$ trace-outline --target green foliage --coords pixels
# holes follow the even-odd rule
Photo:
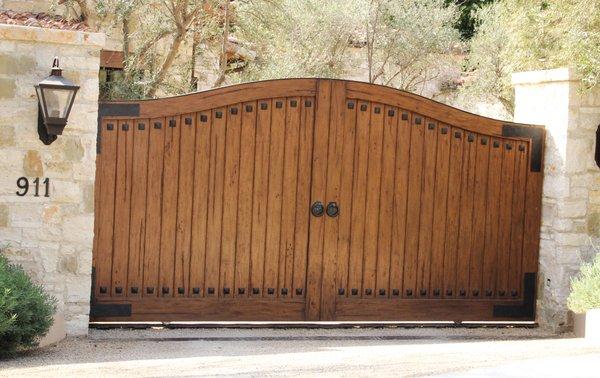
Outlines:
[[[459,15],[458,8],[453,4],[445,5],[444,0],[399,1],[389,0],[371,0],[368,8],[366,37],[367,41],[366,49],[369,71],[369,81],[417,93],[428,82],[442,75],[452,66],[456,65],[456,61],[453,57],[453,49],[461,48],[458,32],[453,27]]]
[[[496,0],[446,0],[446,4],[456,4],[460,10],[460,17],[456,23],[456,27],[459,31],[463,39],[470,39],[474,35],[477,19],[474,14],[483,6]]]
[[[402,1],[386,0],[354,0],[350,1],[318,0],[245,0],[238,5],[239,18],[235,36],[246,43],[258,55],[238,77],[237,81],[247,81],[291,77],[339,77],[351,75],[361,61],[368,61],[369,81],[416,92],[423,83],[436,77],[450,65],[455,64],[451,56],[451,50],[459,44],[459,36],[453,26],[458,17],[458,9],[454,4],[447,5],[441,0]]]
[[[568,66],[575,68],[588,88],[598,85],[600,74],[600,0],[503,0],[484,7],[476,13],[476,21],[479,25],[470,45],[470,53],[466,66],[467,71],[473,73],[468,83],[462,90],[463,98],[483,100],[495,98],[500,101],[508,112],[513,113],[513,91],[510,81],[512,72],[546,69]]]
[[[314,76],[323,77],[339,77],[348,67],[352,66],[352,61],[347,54],[353,39],[358,34],[361,21],[361,5],[359,1],[309,0],[249,0],[240,2],[237,6],[238,19],[235,34],[237,38],[246,42],[257,56],[238,77],[238,81],[248,81],[277,78]]]
[[[19,351],[36,346],[39,338],[46,334],[53,322],[53,315],[56,309],[55,300],[43,291],[41,286],[33,284],[21,267],[9,264],[6,258],[0,254],[0,357],[9,356]]]
[[[583,313],[591,309],[600,308],[600,253],[598,253],[592,263],[584,264],[581,268],[579,275],[575,278],[571,280],[571,293],[568,299],[568,305],[569,309],[576,313]]]

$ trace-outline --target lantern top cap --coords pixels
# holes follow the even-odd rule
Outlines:
[[[58,57],[54,57],[51,71],[51,75],[54,76],[62,76],[62,70],[59,65],[59,59]]]
[[[69,80],[62,76],[62,70],[59,65],[59,61],[58,57],[55,57],[52,65],[51,74],[39,83],[36,87],[42,87],[60,89],[72,89],[76,90],[80,88]]]

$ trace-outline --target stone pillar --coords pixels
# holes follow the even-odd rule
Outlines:
[[[98,98],[99,87],[98,76],[100,51],[106,39],[103,34],[0,24],[0,251],[12,261],[22,265],[35,281],[41,285],[58,300],[57,326],[63,324],[63,330],[53,330],[54,334],[82,335],[87,333],[90,295],[94,213],[94,191]],[[38,106],[34,85],[49,75],[54,55],[58,56],[65,76],[80,86],[64,135],[60,136],[51,146],[45,146],[39,139],[37,130]],[[26,196],[17,196],[17,179],[26,176],[31,186]],[[50,180],[50,197],[44,197],[44,187],[42,183],[46,178]],[[35,196],[33,180],[40,177],[40,196]]]
[[[600,123],[600,89],[586,90],[572,69],[563,68],[551,70],[517,73],[511,78],[515,89],[515,122],[544,125],[547,130],[540,253],[540,276],[538,290],[538,320],[541,325],[557,331],[568,330],[572,324],[566,305],[570,289],[570,280],[578,271],[581,264],[591,260],[600,247],[600,169],[595,165],[594,154],[596,129]]]

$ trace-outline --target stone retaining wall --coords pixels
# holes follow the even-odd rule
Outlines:
[[[0,25],[0,173],[0,247],[11,260],[24,266],[28,273],[58,299],[57,325],[65,324],[67,335],[87,334],[89,306],[94,213],[94,188],[98,95],[99,86],[98,77],[100,51],[106,38],[101,34],[8,25]],[[81,86],[76,98],[65,132],[50,146],[44,146],[37,136],[38,105],[34,85],[49,75],[54,55],[59,57],[64,76]],[[23,197],[17,196],[17,180],[21,177],[27,177],[31,183],[36,177],[50,180],[50,197],[35,197],[33,188]]]

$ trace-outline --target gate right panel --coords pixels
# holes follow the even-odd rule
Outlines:
[[[325,221],[337,225],[326,229],[336,230],[337,250],[324,252],[336,255],[335,289],[323,294],[324,320],[533,320],[539,231],[541,176],[541,148],[543,129],[531,126],[507,124],[462,112],[428,100],[386,88],[351,82],[336,83],[333,88],[344,92],[344,96],[332,94],[332,98],[342,98],[342,116],[332,113],[330,137],[329,158],[340,162],[331,172],[341,172],[341,178],[331,175],[328,184],[337,186],[326,200],[339,203],[340,215]],[[333,314],[326,304],[328,295],[336,299]]]

